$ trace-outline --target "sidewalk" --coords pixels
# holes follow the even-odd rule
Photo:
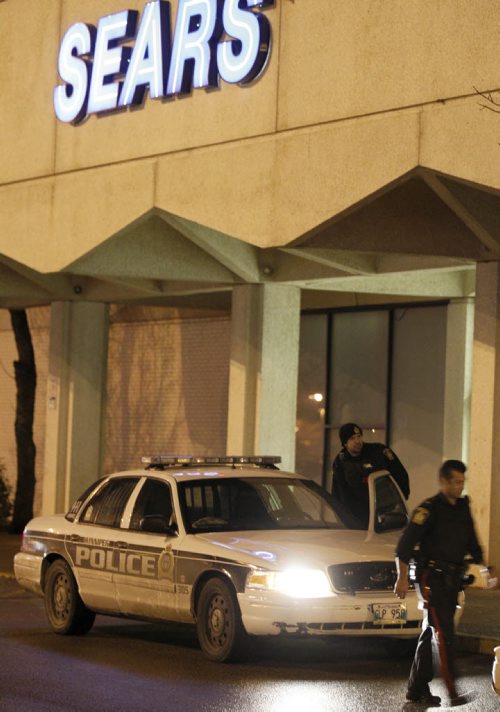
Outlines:
[[[459,645],[462,650],[467,650],[471,652],[478,652],[493,655],[493,648],[500,645],[500,589],[490,590],[479,588],[467,588],[466,593],[466,601],[463,615],[458,626]]]
[[[464,612],[457,630],[460,649],[472,652],[478,652],[493,655],[493,648],[500,644],[500,589],[490,590],[475,588],[469,588],[466,592],[466,604],[464,608]],[[14,579],[13,562],[14,554],[20,550],[21,540],[21,535],[10,535],[4,532],[0,532],[0,584],[2,579]]]
[[[14,554],[20,550],[22,537],[21,535],[11,535],[5,532],[0,532],[0,576],[8,578],[10,577],[14,578],[13,561]]]

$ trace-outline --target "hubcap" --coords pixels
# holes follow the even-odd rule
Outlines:
[[[60,619],[64,619],[67,618],[71,597],[70,590],[66,576],[61,573],[56,579],[54,583],[53,598],[53,607],[55,615]]]
[[[219,647],[226,642],[230,627],[229,611],[226,603],[223,597],[217,595],[211,599],[208,613],[209,633],[212,644]]]

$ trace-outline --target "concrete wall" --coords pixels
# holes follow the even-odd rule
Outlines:
[[[179,454],[191,453],[208,454],[225,454],[229,361],[230,323],[228,318],[201,319],[159,318],[153,308],[134,316],[129,313],[124,316],[113,309],[114,319],[110,329],[105,421],[103,472],[88,471],[88,484],[100,474],[140,466],[140,456],[159,452]],[[14,495],[17,476],[16,451],[14,428],[16,391],[12,363],[18,357],[7,311],[0,313],[0,421],[0,459],[5,465],[5,477]],[[41,512],[43,483],[46,465],[44,454],[50,321],[50,311],[47,307],[28,310],[37,370],[37,385],[34,428],[36,449],[36,488],[34,505],[35,515]]]
[[[210,319],[176,319],[112,324],[109,339],[109,358],[103,471],[108,472],[138,467],[142,456],[154,454],[225,454],[229,369],[230,321],[226,318]]]
[[[155,206],[261,246],[284,244],[419,165],[500,188],[500,178],[493,153],[498,141],[498,118],[493,112],[481,111],[474,88],[491,89],[498,85],[496,17],[500,16],[500,0],[445,0],[389,1],[351,0],[340,5],[327,0],[279,2],[264,11],[272,25],[274,49],[263,77],[247,88],[225,85],[214,91],[195,90],[191,96],[166,102],[147,100],[144,109],[91,119],[77,128],[57,121],[52,106],[53,87],[58,83],[57,58],[61,36],[74,21],[96,23],[100,16],[130,7],[142,10],[143,2],[112,0],[45,0],[38,3],[20,0],[0,3],[0,22],[4,60],[0,67],[3,100],[0,115],[0,253],[41,271],[58,271]],[[171,3],[175,15],[177,1]]]

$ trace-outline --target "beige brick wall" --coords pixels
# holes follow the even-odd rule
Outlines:
[[[104,473],[139,466],[141,455],[155,452],[163,452],[211,454],[225,452],[230,334],[230,322],[228,317],[184,319],[178,318],[143,321],[145,315],[138,315],[139,321],[112,323],[110,327],[107,396],[104,431]],[[0,320],[0,458],[6,465],[6,478],[14,492],[17,474],[14,425],[16,397],[13,364],[17,354],[8,312],[2,309]],[[34,435],[37,450],[34,513],[40,513],[44,459],[45,414],[50,322],[50,307],[28,310],[37,367],[37,388],[35,410]],[[150,317],[156,316],[152,310]]]
[[[225,453],[230,339],[230,322],[228,318],[205,319],[172,319],[160,321],[117,323],[111,324],[109,339],[109,361],[105,423],[105,436],[104,471],[108,472],[140,466],[140,456],[156,453],[193,454],[208,454]]]

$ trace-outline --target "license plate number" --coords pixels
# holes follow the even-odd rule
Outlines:
[[[373,621],[375,624],[396,623],[403,623],[407,621],[407,609],[405,605],[401,604],[394,604],[390,605],[384,604],[371,604],[371,611],[373,615]]]

